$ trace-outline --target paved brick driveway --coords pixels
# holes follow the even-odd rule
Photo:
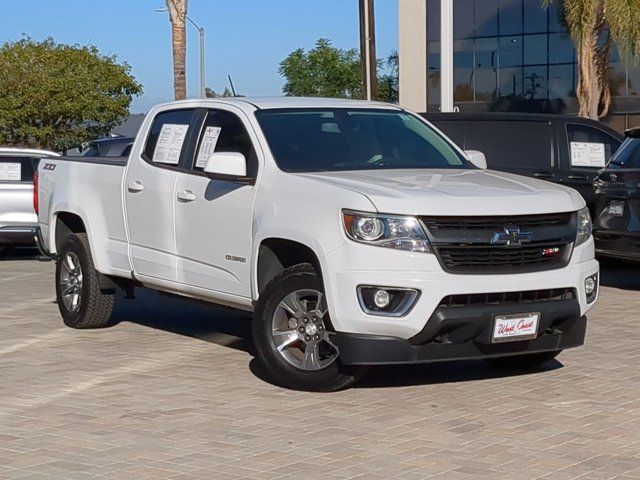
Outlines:
[[[118,303],[119,326],[99,331],[73,331],[63,327],[53,300],[52,278],[53,264],[20,258],[0,261],[0,478],[119,478],[290,479],[447,479],[512,478],[587,479],[640,478],[640,270],[605,271],[601,301],[591,320],[587,347],[565,352],[546,372],[504,377],[476,362],[376,369],[356,388],[335,394],[311,394],[283,390],[261,381],[252,361],[248,318],[143,292],[136,301]]]

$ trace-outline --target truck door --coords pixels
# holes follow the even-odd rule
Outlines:
[[[144,146],[141,150],[134,147],[127,169],[124,188],[125,194],[126,216],[130,242],[130,251],[134,272],[138,275],[164,281],[176,281],[176,257],[174,223],[174,209],[175,187],[181,161],[185,154],[188,138],[194,123],[195,109],[183,109],[161,112],[154,119]]]
[[[178,175],[175,197],[175,214],[178,281],[191,287],[246,297],[251,297],[250,274],[252,243],[252,214],[256,188],[251,184],[209,179],[203,172],[208,152],[237,152],[243,154],[247,161],[247,174],[255,180],[258,170],[258,158],[255,145],[259,145],[250,127],[242,121],[242,112],[230,109],[209,109],[206,113],[194,151],[190,170]]]

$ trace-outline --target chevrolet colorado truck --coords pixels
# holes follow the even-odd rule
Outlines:
[[[589,211],[577,191],[543,181],[487,170],[482,152],[464,152],[420,116],[394,105],[372,102],[311,98],[239,98],[183,101],[157,106],[148,113],[128,158],[50,158],[40,163],[37,194],[40,248],[57,260],[55,283],[60,311],[65,324],[74,328],[108,327],[118,288],[130,293],[138,286],[253,312],[253,336],[257,358],[274,382],[294,389],[332,391],[352,385],[370,365],[415,363],[460,359],[484,359],[503,368],[534,368],[556,357],[562,350],[584,344],[587,314],[597,299],[599,266],[595,258]]]

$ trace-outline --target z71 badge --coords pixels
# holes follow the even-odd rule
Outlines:
[[[43,170],[47,170],[51,171],[55,170],[56,166],[56,164],[49,163],[45,163],[43,166]]]

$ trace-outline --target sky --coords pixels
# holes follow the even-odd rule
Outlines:
[[[278,64],[292,51],[300,47],[310,49],[318,38],[327,37],[339,48],[357,48],[359,44],[358,0],[189,0],[188,15],[206,30],[206,84],[218,92],[228,85],[227,75],[231,75],[237,93],[249,96],[280,95],[284,80],[278,73]],[[131,65],[133,74],[144,86],[144,94],[133,101],[132,108],[133,113],[145,112],[154,104],[173,98],[170,25],[167,13],[158,13],[154,10],[165,6],[164,0],[2,0],[2,14],[0,18],[0,43],[19,40],[26,35],[38,40],[49,37],[60,43],[95,45],[103,54],[112,54]],[[375,7],[377,57],[382,58],[397,48],[397,0],[376,0]],[[197,31],[190,23],[187,27],[187,67],[188,97],[197,97],[199,93],[199,48]]]

